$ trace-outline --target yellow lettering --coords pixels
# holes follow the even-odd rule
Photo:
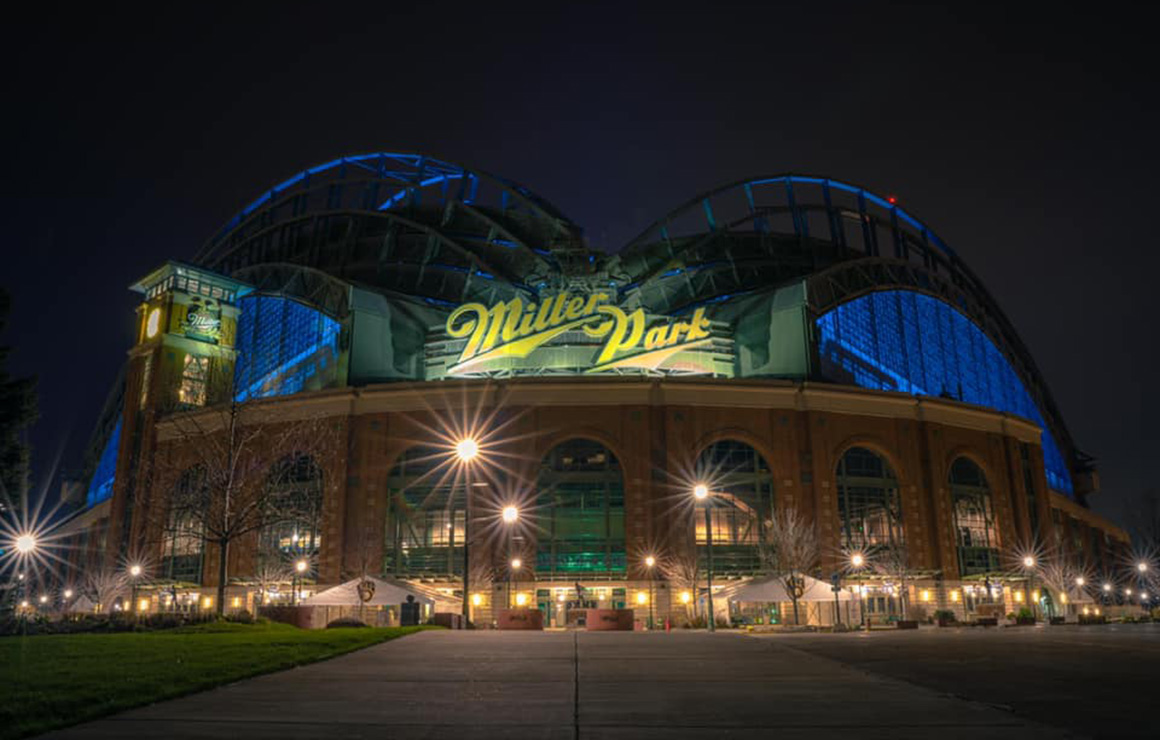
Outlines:
[[[567,306],[565,313],[566,318],[569,320],[580,318],[583,314],[583,308],[586,300],[582,297],[578,296],[569,300]]]
[[[467,303],[454,310],[448,318],[446,328],[448,335],[453,338],[461,338],[470,334],[471,336],[461,356],[461,360],[477,353],[483,341],[488,317],[488,309],[481,303]]]
[[[689,329],[685,340],[689,342],[709,337],[711,325],[709,320],[705,315],[705,310],[703,307],[695,310],[691,320]]]
[[[564,322],[564,304],[568,297],[568,293],[564,292],[557,295],[554,301],[554,305],[549,322],[550,326],[556,326]]]
[[[650,350],[665,346],[668,343],[666,339],[669,327],[663,324],[655,327],[648,330],[645,335],[644,342],[645,349]]]
[[[553,300],[549,298],[540,305],[538,312],[532,325],[533,329],[538,332],[546,330],[549,326],[549,321]]]
[[[589,315],[595,313],[595,308],[598,303],[603,303],[607,301],[609,297],[607,293],[593,293],[590,294],[584,310],[584,315]]]
[[[535,316],[536,307],[536,303],[529,303],[525,312],[519,325],[518,331],[516,332],[517,336],[526,336],[532,332],[532,322]]]
[[[643,309],[637,309],[629,316],[621,309],[615,306],[601,305],[598,311],[613,317],[613,321],[607,324],[613,324],[610,335],[597,359],[597,364],[602,364],[608,361],[618,353],[630,349],[639,343],[644,332],[645,316]],[[606,328],[605,324],[598,328]]]

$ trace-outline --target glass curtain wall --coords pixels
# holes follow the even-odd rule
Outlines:
[[[960,576],[991,573],[999,569],[998,545],[990,491],[984,472],[976,463],[965,457],[959,457],[952,464],[949,478]]]
[[[543,460],[537,482],[536,533],[537,538],[536,573],[539,579],[556,579],[624,577],[626,569],[623,478],[619,461],[603,444],[585,439],[575,439],[556,445]]]
[[[259,538],[259,556],[267,561],[284,562],[315,557],[321,546],[322,533],[323,473],[310,455],[290,455],[275,464],[267,477],[268,504],[273,511],[276,522],[262,529]]]
[[[904,530],[898,484],[895,473],[885,459],[871,450],[859,447],[851,447],[838,462],[837,473],[838,505],[843,546],[851,552],[860,552],[873,559],[875,554],[887,551],[898,551],[905,546]]]
[[[384,546],[384,571],[402,576],[427,577],[461,576],[463,571],[463,544],[465,533],[464,480],[456,474],[457,467],[451,464],[448,450],[434,447],[421,446],[408,449],[395,464],[388,476],[389,498]]]
[[[205,544],[203,531],[200,523],[191,513],[170,509],[162,541],[161,558],[161,572],[167,580],[183,583],[201,584]],[[206,477],[204,468],[196,467],[183,472],[177,483],[179,501],[192,499],[190,492],[206,485]]]
[[[701,567],[706,568],[710,530],[712,535],[713,569],[714,574],[755,574],[762,570],[762,530],[773,515],[774,494],[771,470],[765,460],[754,448],[743,442],[727,440],[714,443],[703,451],[697,463],[698,478],[711,484],[712,494],[708,500],[710,529],[706,529],[704,504],[698,504],[694,519],[694,533]]]

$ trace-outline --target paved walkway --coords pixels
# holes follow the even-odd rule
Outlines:
[[[892,679],[874,676],[824,657],[808,654],[779,641],[731,634],[444,632],[423,632],[342,657],[135,710],[49,735],[53,738],[243,738],[247,740],[332,737],[355,738],[627,738],[850,738],[1054,738],[1063,734],[1019,719],[1003,710],[947,696]]]

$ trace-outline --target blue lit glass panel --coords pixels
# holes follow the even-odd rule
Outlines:
[[[313,388],[327,387],[337,382],[340,324],[322,312],[287,298],[257,295],[244,298],[240,301],[240,315],[238,321],[237,358],[234,383],[236,401],[292,394],[302,391],[308,384]]]
[[[90,482],[86,497],[86,506],[89,507],[108,499],[112,496],[115,479],[115,475],[122,424],[119,418],[113,431],[106,443]]]
[[[862,387],[934,396],[943,396],[1025,417],[1044,428],[1042,439],[1047,481],[1052,489],[1071,495],[1073,488],[1068,469],[1058,445],[1047,430],[1044,418],[1009,361],[981,329],[951,306],[932,297],[911,291],[884,291],[870,294],[841,305],[817,319],[822,374],[838,382],[849,382]]]

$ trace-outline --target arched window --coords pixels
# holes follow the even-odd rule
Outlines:
[[[987,573],[998,570],[998,555],[996,531],[992,512],[991,493],[984,473],[978,465],[966,457],[959,457],[953,462],[950,472],[950,485],[955,535],[961,576]]]
[[[894,550],[905,546],[904,528],[897,479],[888,462],[876,453],[862,447],[852,447],[844,453],[837,466],[837,494],[843,544],[848,550],[862,552],[868,555],[884,550]]]
[[[774,495],[771,470],[763,457],[748,444],[732,440],[713,443],[701,453],[696,468],[697,478],[712,487],[711,495],[706,501],[711,527],[707,530],[705,513],[698,507],[694,521],[695,540],[702,563],[706,566],[710,531],[712,535],[713,572],[727,574],[755,573],[761,570],[761,545],[762,529],[773,515]]]
[[[172,496],[162,541],[161,560],[161,572],[166,579],[176,582],[201,584],[204,550],[204,523],[197,512],[204,511],[203,502],[208,500],[205,468],[195,467],[182,472]]]
[[[398,460],[388,475],[388,507],[384,548],[384,572],[405,576],[438,576],[463,575],[463,544],[465,533],[465,480],[456,466],[451,464],[449,450],[434,447],[420,446],[410,448]]]
[[[539,576],[547,578],[582,576],[623,575],[626,570],[623,479],[619,461],[603,444],[585,439],[573,439],[555,446],[543,460],[537,483],[536,531],[537,541],[536,571]]]
[[[322,491],[322,471],[309,455],[291,455],[282,459],[272,467],[266,481],[267,491],[266,504],[269,510],[270,523],[261,530],[259,546],[261,556],[286,559],[315,555],[321,547]]]

